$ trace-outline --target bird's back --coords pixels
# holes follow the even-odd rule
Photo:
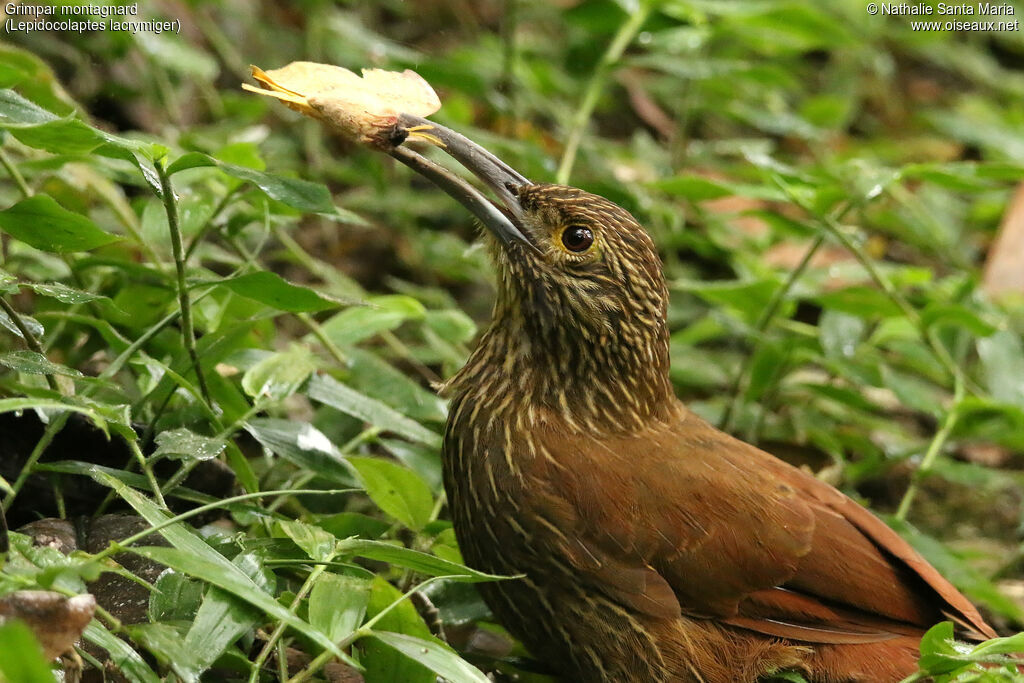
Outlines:
[[[446,468],[457,532],[468,561],[487,570],[527,574],[527,579],[490,585],[484,591],[493,609],[534,652],[564,666],[578,681],[745,680],[781,668],[802,668],[811,680],[896,680],[914,670],[918,640],[928,626],[951,617],[967,638],[994,635],[971,604],[886,525],[836,489],[754,447],[717,430],[678,404],[646,429],[627,434],[593,434],[571,428],[558,412],[539,409],[511,414],[482,428],[457,400],[446,445]]]

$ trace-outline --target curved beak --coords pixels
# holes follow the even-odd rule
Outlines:
[[[493,234],[506,246],[516,242],[535,248],[522,230],[523,210],[518,198],[518,192],[523,186],[532,185],[530,181],[478,144],[444,126],[413,115],[401,114],[396,125],[396,144],[388,150],[389,154],[433,182],[468,209]],[[499,202],[491,201],[466,180],[401,144],[409,139],[426,141],[444,150],[474,175],[499,198]]]

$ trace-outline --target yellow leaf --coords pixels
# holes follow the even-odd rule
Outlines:
[[[395,72],[378,69],[362,70],[362,77],[340,66],[299,61],[275,70],[265,72],[257,67],[251,66],[253,78],[261,84],[261,89],[243,83],[243,89],[277,98],[293,109],[305,115],[325,121],[348,138],[366,144],[386,146],[399,114],[405,113],[425,117],[437,111],[441,103],[431,86],[414,71]]]

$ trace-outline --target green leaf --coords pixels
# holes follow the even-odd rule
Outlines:
[[[325,185],[294,178],[288,178],[228,163],[218,162],[218,167],[231,176],[251,182],[273,199],[305,212],[330,214],[335,212],[335,207],[329,191]]]
[[[161,573],[154,584],[154,588],[149,597],[149,616],[152,621],[191,620],[194,616],[202,598],[204,590],[204,584],[190,578],[179,572],[169,570]]]
[[[902,316],[902,312],[898,305],[888,296],[880,290],[863,286],[852,286],[846,288],[820,294],[814,298],[822,307],[861,317],[877,316],[882,317]]]
[[[442,440],[441,436],[416,422],[402,415],[386,405],[348,387],[325,375],[313,375],[308,386],[308,396],[313,399],[366,422],[409,439],[439,449]]]
[[[0,228],[12,236],[40,250],[57,253],[66,253],[90,250],[118,240],[119,238],[102,231],[89,219],[79,214],[68,211],[47,195],[37,195],[23,200],[0,212]]]
[[[271,418],[255,418],[248,421],[245,428],[262,445],[269,450],[303,468],[346,486],[351,486],[354,482],[354,472],[351,467],[342,457],[336,448],[324,434],[308,423]]]
[[[83,414],[95,423],[97,427],[107,434],[107,423],[113,416],[119,424],[127,425],[127,414],[122,411],[128,406],[111,406],[109,411],[100,411],[96,405],[85,405],[73,403],[71,398],[66,399],[67,402],[32,397],[20,398],[0,399],[0,413],[34,409],[51,410],[59,413],[65,411]]]
[[[0,354],[0,364],[18,372],[29,374],[48,375],[62,375],[76,377],[81,377],[82,373],[66,366],[51,362],[43,355],[34,351],[23,350],[7,352]]]
[[[364,457],[349,457],[349,461],[356,469],[368,495],[382,510],[415,531],[421,530],[430,520],[434,502],[429,486],[414,472],[398,464],[378,458]]]
[[[336,642],[346,638],[359,627],[363,620],[370,599],[371,581],[365,578],[328,573],[324,573],[315,582],[310,593],[308,614],[310,623]]]
[[[139,623],[125,626],[133,640],[141,644],[156,657],[159,662],[175,671],[184,683],[199,683],[199,677],[195,672],[198,667],[197,657],[200,651],[192,650],[187,647],[181,634],[176,628],[164,623]]]
[[[57,120],[59,117],[28,100],[12,90],[2,89],[0,93],[0,125],[9,125],[13,124],[24,125],[35,125]]]
[[[853,358],[866,330],[866,324],[862,318],[835,310],[827,310],[822,313],[818,326],[820,334],[819,342],[826,357],[831,359],[846,358]]]
[[[477,327],[474,321],[462,311],[455,309],[436,311],[427,311],[425,315],[425,324],[442,339],[450,344],[462,344],[470,342],[476,334]]]
[[[141,154],[152,156],[163,147],[137,142],[95,128],[73,116],[59,117],[12,91],[0,89],[0,126],[6,129],[23,144],[57,154],[82,154],[90,152],[100,155],[123,159],[134,163],[144,172],[144,165],[136,155]]]
[[[226,649],[243,635],[251,631],[260,619],[259,611],[226,591],[212,585],[204,598],[185,638],[186,647],[198,653],[195,659],[196,673],[200,673],[209,668]]]
[[[0,680],[22,683],[54,683],[55,678],[43,656],[43,651],[30,628],[23,621],[11,621],[0,625]]]
[[[979,355],[984,369],[987,387],[995,399],[1024,408],[1024,344],[1020,337],[1009,331],[1000,331],[986,338],[978,340],[977,345]]]
[[[30,316],[21,313],[19,316],[23,325],[27,328],[31,335],[37,338],[41,337],[44,333],[44,327],[36,320]],[[24,339],[22,332],[5,311],[0,310],[0,326],[6,329],[13,334],[16,338]]]
[[[220,281],[220,285],[239,295],[259,302],[276,309],[291,312],[308,312],[324,310],[338,306],[338,303],[327,299],[308,288],[290,283],[274,273],[267,271],[259,271]]]
[[[277,527],[312,559],[319,562],[328,562],[334,557],[335,553],[334,549],[337,541],[333,535],[315,526],[294,520],[278,520]]]
[[[461,582],[481,582],[507,579],[511,577],[488,574],[439,557],[393,544],[365,539],[348,538],[338,542],[337,553],[343,556],[356,556],[388,563],[434,577],[441,576],[448,577]]]
[[[337,314],[322,324],[323,332],[337,345],[343,347],[349,346],[371,337],[383,331],[395,329],[407,320],[422,319],[425,313],[423,305],[413,298],[402,295],[387,295],[368,298],[365,306],[351,307]]]
[[[401,681],[405,683],[435,683],[437,676],[427,667],[373,638],[363,638],[357,644],[361,654],[360,661],[365,667],[365,678],[370,681]],[[376,623],[375,630],[399,632],[426,639],[432,638],[431,632],[413,605],[403,594],[378,575],[373,580],[367,616],[373,618],[383,611],[388,610]]]
[[[983,319],[981,315],[961,304],[932,303],[925,307],[921,314],[921,321],[927,327],[943,327],[950,326],[965,329],[973,335],[979,337],[987,337],[997,331],[997,326]]]
[[[950,672],[962,666],[962,662],[954,645],[954,628],[952,622],[946,621],[938,624],[929,629],[921,639],[920,648],[921,656],[918,663],[921,669],[930,674],[941,674]]]
[[[49,297],[67,304],[79,304],[107,298],[105,296],[77,289],[58,283],[25,283],[25,286],[31,289],[39,295]]]
[[[985,642],[978,644],[971,652],[972,655],[984,655],[1024,653],[1024,633],[1017,633],[1011,636],[991,639]]]
[[[257,399],[268,398],[273,401],[280,401],[296,392],[316,368],[315,358],[308,348],[297,344],[293,344],[285,351],[273,354],[257,363],[246,371],[241,382],[243,390],[250,396]]]
[[[416,381],[390,364],[375,353],[359,348],[351,348],[346,351],[349,361],[348,369],[349,373],[348,380],[353,387],[385,403],[411,418],[418,421],[444,422],[446,415],[446,402],[431,391],[426,390]]]
[[[162,432],[156,435],[155,440],[157,447],[152,457],[165,456],[177,460],[209,460],[215,458],[225,449],[227,444],[224,440],[200,435],[185,428],[180,428]]]
[[[381,631],[374,631],[372,637],[403,654],[410,659],[424,666],[451,683],[489,683],[489,679],[478,669],[461,658],[452,650],[438,643],[404,634]]]
[[[189,152],[179,157],[167,167],[166,172],[170,175],[186,170],[196,168],[217,166],[217,161],[208,155],[197,152]]]
[[[290,626],[354,667],[354,662],[320,631],[314,628],[284,607],[260,587],[246,574],[212,548],[196,534],[179,522],[163,527],[160,534],[174,547],[132,547],[128,550],[187,574],[206,581],[227,591],[261,610],[269,616]],[[153,526],[168,522],[170,517],[149,500],[112,477],[101,472],[95,472],[93,478],[111,488]]]
[[[119,673],[123,675],[133,683],[160,683],[161,679],[155,674],[139,653],[123,640],[113,635],[97,619],[93,619],[86,628],[84,636],[87,641],[105,650]]]
[[[725,305],[739,312],[744,320],[752,323],[758,319],[770,302],[779,284],[768,280],[718,281],[678,280],[672,283],[673,288],[693,293],[712,304]]]

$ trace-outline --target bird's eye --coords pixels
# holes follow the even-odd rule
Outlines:
[[[562,243],[570,252],[582,252],[589,248],[593,243],[594,239],[592,231],[586,227],[576,226],[570,226],[564,230],[561,237]]]

